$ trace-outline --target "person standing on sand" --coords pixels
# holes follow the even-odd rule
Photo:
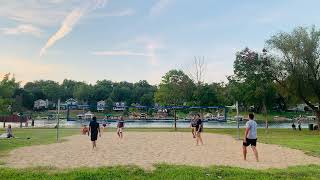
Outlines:
[[[195,129],[196,125],[196,122],[197,124],[195,116],[193,116],[190,123],[190,128],[191,126],[193,138],[196,138],[196,127]]]
[[[196,144],[198,147],[200,141],[201,145],[203,145],[203,141],[201,135],[201,134],[203,131],[203,124],[199,114],[197,114],[195,118],[196,118],[196,124],[195,128],[196,132]]]
[[[124,120],[122,116],[121,115],[118,121],[117,128],[117,134],[121,140],[123,138],[123,134]]]
[[[243,141],[243,156],[245,161],[246,161],[247,153],[247,148],[250,144],[253,151],[257,162],[259,161],[258,156],[258,152],[256,148],[257,136],[257,124],[254,119],[254,114],[250,113],[249,115],[249,119],[246,123],[246,127],[244,136]]]
[[[96,117],[93,117],[92,120],[89,125],[89,129],[88,136],[90,132],[91,134],[91,138],[93,149],[96,148],[96,144],[98,133],[99,133],[100,138],[101,136],[101,134],[99,124],[96,120]]]

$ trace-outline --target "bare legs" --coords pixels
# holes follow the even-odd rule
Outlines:
[[[120,139],[124,138],[123,137],[122,128],[118,128],[117,130],[117,134]]]
[[[201,135],[200,131],[199,133],[198,131],[196,134],[196,144],[198,147],[200,141],[201,146],[202,144],[203,146],[203,141]]]
[[[193,138],[196,138],[196,132],[195,127],[192,127],[192,130]]]
[[[92,149],[96,148],[96,141],[92,141],[92,147],[93,145]]]
[[[258,153],[258,152],[255,146],[251,146],[252,149],[255,156],[257,162],[259,162]],[[246,162],[247,152],[247,147],[245,146],[243,146],[243,157]]]
[[[246,162],[247,151],[247,147],[245,146],[243,146],[243,157]]]
[[[258,153],[258,152],[255,146],[251,146],[251,147],[253,151],[257,162],[259,162]]]

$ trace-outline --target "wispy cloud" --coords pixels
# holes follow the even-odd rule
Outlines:
[[[34,36],[39,37],[42,35],[42,30],[30,24],[24,24],[20,25],[16,26],[18,27],[6,28],[0,28],[0,32],[7,35],[17,35],[30,34]]]
[[[161,14],[168,6],[173,0],[159,0],[151,7],[150,11],[150,15],[152,16],[155,16]]]
[[[105,17],[118,17],[131,16],[135,14],[137,12],[133,9],[129,8],[128,9],[124,9],[119,11],[115,11],[107,13],[103,13],[91,15],[90,17],[100,17],[98,18]]]
[[[127,51],[95,51],[97,52],[93,52],[90,54],[101,56],[140,56],[151,57],[152,55],[150,54],[137,52]]]
[[[40,56],[44,55],[47,49],[57,42],[57,41],[61,39],[71,32],[75,25],[78,23],[82,16],[91,11],[99,7],[103,7],[106,3],[108,1],[104,0],[92,0],[88,1],[80,7],[77,8],[71,11],[63,21],[61,26],[57,32],[49,38],[47,42],[44,47],[40,50]]]

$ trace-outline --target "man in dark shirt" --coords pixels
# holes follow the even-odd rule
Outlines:
[[[100,138],[101,136],[99,124],[96,120],[96,117],[93,117],[92,120],[89,125],[89,133],[91,133],[91,139],[93,147],[93,149],[96,148],[96,142],[98,134],[99,133]]]

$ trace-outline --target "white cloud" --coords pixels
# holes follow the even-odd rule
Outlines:
[[[135,14],[136,13],[134,9],[127,8],[129,9],[126,9],[118,11],[111,12],[107,13],[96,14],[89,16],[92,17],[99,17],[97,18],[104,17],[118,17],[131,16]]]
[[[102,7],[106,4],[106,0],[91,0],[89,1],[88,1],[81,6],[71,11],[66,17],[63,21],[61,26],[57,32],[49,38],[45,45],[40,51],[40,56],[44,55],[47,49],[57,42],[57,41],[61,39],[69,33],[71,32],[74,27],[78,22],[81,18],[81,17],[92,10],[93,10],[99,7]]]
[[[151,7],[150,11],[150,15],[153,16],[155,16],[161,14],[168,6],[172,1],[173,0],[159,0]]]
[[[0,28],[0,30],[3,34],[10,35],[15,35],[30,34],[34,36],[39,37],[42,35],[42,30],[30,24],[21,24],[16,27],[8,28]]]
[[[93,52],[90,54],[101,56],[141,56],[150,57],[153,55],[151,54],[137,52],[127,51],[95,51],[97,52]]]

